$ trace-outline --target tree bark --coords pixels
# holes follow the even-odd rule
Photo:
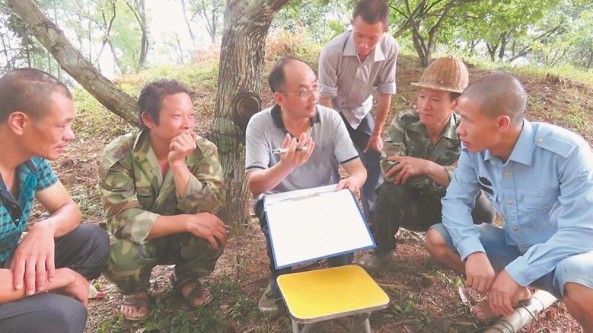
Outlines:
[[[241,226],[246,222],[250,195],[247,188],[244,166],[245,152],[245,129],[250,117],[261,109],[262,76],[264,61],[265,40],[267,36],[269,27],[276,12],[286,5],[290,0],[228,0],[224,18],[224,29],[222,41],[215,115],[211,137],[218,147],[227,186],[227,205],[220,214],[223,221],[229,225],[234,225],[240,230]]]
[[[58,62],[63,69],[79,83],[104,106],[109,110],[132,124],[138,125],[138,118],[135,111],[135,99],[120,90],[109,80],[102,75],[66,38],[62,31],[45,16],[32,0],[5,0],[10,9],[21,18],[28,30],[39,40]]]

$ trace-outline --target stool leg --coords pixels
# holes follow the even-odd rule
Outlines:
[[[370,323],[368,315],[364,323],[364,327],[365,333],[371,333],[371,330]]]
[[[299,330],[300,332],[299,328],[299,324],[293,319],[291,319],[292,325],[292,329],[293,333],[300,333]]]

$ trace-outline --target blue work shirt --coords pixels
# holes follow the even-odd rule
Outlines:
[[[39,158],[33,158],[18,166],[16,171],[17,175],[19,192],[18,199],[13,196],[0,175],[0,264],[4,262],[7,258],[11,256],[19,241],[20,237],[26,226],[36,193],[50,187],[55,184],[58,180],[50,165],[47,160]]]
[[[561,260],[577,254],[593,251],[593,154],[587,142],[579,136],[565,129],[547,124],[524,121],[522,131],[508,160],[504,162],[498,157],[491,154],[488,150],[475,153],[469,152],[463,147],[456,172],[442,201],[443,223],[450,234],[463,261],[472,253],[485,251],[479,240],[479,232],[473,225],[471,213],[477,191],[483,190],[502,216],[507,245],[515,245],[522,254],[505,268],[511,277],[520,285],[525,286],[553,270]]]

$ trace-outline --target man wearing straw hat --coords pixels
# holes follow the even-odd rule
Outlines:
[[[456,132],[460,117],[453,112],[458,97],[468,84],[468,72],[462,61],[454,56],[447,56],[436,60],[428,66],[418,82],[411,85],[420,87],[417,102],[417,109],[400,112],[394,119],[390,127],[381,158],[381,166],[384,182],[379,189],[379,197],[377,203],[374,235],[378,246],[374,252],[363,257],[359,264],[369,271],[375,271],[382,267],[391,257],[395,250],[395,235],[400,227],[416,231],[426,231],[431,225],[441,221],[441,200],[454,172],[460,152],[460,142]],[[496,213],[484,197],[478,194],[475,207],[472,214],[474,223],[492,222]]]

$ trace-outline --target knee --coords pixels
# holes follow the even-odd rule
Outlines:
[[[83,245],[82,251],[89,250],[95,257],[104,259],[109,255],[109,237],[106,231],[96,225],[90,224],[82,224],[76,229],[77,237]]]
[[[439,232],[432,228],[430,228],[426,233],[424,244],[431,256],[437,259],[444,257],[450,250],[448,245],[444,239]]]
[[[86,324],[87,316],[87,309],[78,301],[70,297],[53,294],[52,304],[49,304],[42,309],[36,317],[36,323],[43,323],[43,332],[53,332],[76,333],[83,332]]]

